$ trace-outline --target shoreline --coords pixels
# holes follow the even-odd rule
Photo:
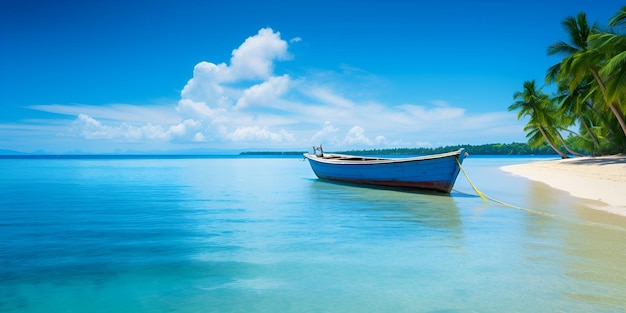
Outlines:
[[[506,172],[532,180],[544,183],[553,188],[565,191],[575,197],[601,202],[606,205],[588,205],[592,208],[623,216],[626,216],[626,155],[615,155],[613,156],[591,157],[582,157],[560,160],[539,161],[527,163],[503,166],[500,169]]]

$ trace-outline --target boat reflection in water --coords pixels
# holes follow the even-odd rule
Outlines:
[[[343,221],[344,225],[348,225],[356,221],[363,223],[362,217],[367,216],[375,219],[371,222],[376,224],[377,229],[381,229],[381,221],[390,222],[383,224],[386,231],[408,231],[414,233],[422,231],[431,235],[435,233],[440,234],[445,233],[459,238],[462,231],[462,224],[459,209],[453,197],[439,192],[424,190],[415,190],[383,186],[374,186],[327,180],[312,179],[309,190],[310,194],[309,199],[314,200],[312,204],[321,215],[328,214],[334,216],[327,219],[337,221],[338,215]],[[368,228],[363,225],[352,225],[357,228]]]

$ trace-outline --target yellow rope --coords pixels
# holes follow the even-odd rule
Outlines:
[[[487,199],[504,206],[520,210],[537,214],[555,217],[555,215],[548,213],[524,208],[512,205],[496,199],[485,194],[478,189],[471,180],[461,164],[457,157],[456,161],[464,175],[474,190],[486,204],[490,204]]]
[[[464,175],[472,187],[485,203],[489,205],[488,199],[492,201],[501,205],[519,210],[525,211],[531,213],[563,219],[567,220],[581,224],[592,226],[597,226],[609,229],[621,231],[626,231],[626,228],[616,226],[593,222],[585,221],[587,222],[582,222],[569,218],[545,212],[524,208],[516,206],[500,201],[489,196],[480,191],[473,183],[457,158],[456,161]]]
[[[480,197],[484,202],[486,204],[488,204],[488,202],[484,194],[475,186],[462,166],[458,158],[455,158],[456,161],[464,175],[474,190]]]

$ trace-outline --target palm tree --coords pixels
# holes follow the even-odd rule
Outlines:
[[[613,63],[605,61],[609,58],[614,57],[615,45],[621,45],[621,41],[617,40],[609,34],[599,32],[597,26],[589,27],[585,13],[581,12],[576,18],[568,17],[562,23],[569,35],[571,44],[561,41],[548,47],[548,55],[559,53],[566,54],[565,58],[558,64],[549,69],[546,77],[546,81],[568,81],[570,90],[574,90],[581,82],[592,76],[602,92],[603,100],[615,116],[625,136],[626,134],[626,124],[619,105],[620,91],[623,84],[618,73],[626,75],[618,59]],[[617,15],[616,23],[621,23],[622,19]],[[608,67],[608,63],[617,65]]]
[[[587,21],[585,12],[580,12],[576,18],[572,17],[567,17],[562,23],[569,37],[569,43],[564,41],[559,41],[548,47],[547,55],[562,54],[566,55],[565,59],[549,68],[545,79],[547,83],[559,82],[559,93],[561,96],[557,97],[562,107],[561,113],[575,117],[571,124],[575,121],[581,122],[594,141],[594,151],[598,149],[599,144],[586,123],[582,114],[583,107],[580,106],[579,95],[581,84],[589,80],[587,77],[580,77],[581,82],[577,84],[573,83],[573,79],[566,76],[563,69],[568,67],[568,63],[563,64],[563,61],[567,61],[567,58],[587,49],[588,45],[588,37],[597,30],[597,25],[590,26]],[[572,98],[571,95],[576,95],[576,98]],[[585,73],[579,72],[578,75]]]
[[[577,122],[584,129],[583,133],[589,135],[589,138],[585,138],[581,135],[579,135],[583,140],[590,141],[593,145],[592,151],[594,155],[599,152],[600,146],[599,140],[593,131],[592,117],[596,114],[593,108],[593,102],[589,96],[592,91],[590,87],[591,80],[588,79],[580,83],[577,88],[570,91],[568,82],[560,82],[558,88],[558,94],[555,99],[559,105],[559,114],[563,117],[571,117],[571,119],[565,119],[564,122],[565,126],[572,126]]]
[[[514,92],[513,99],[518,100],[508,107],[509,111],[519,110],[517,118],[519,119],[523,116],[531,116],[523,131],[528,131],[527,138],[529,138],[529,145],[536,147],[544,141],[557,153],[564,159],[569,157],[559,149],[558,149],[554,143],[556,129],[554,127],[554,115],[547,110],[552,107],[553,103],[549,96],[536,88],[534,79],[531,81],[525,81],[523,85],[523,92]]]
[[[611,103],[621,103],[622,106],[617,108],[623,110],[626,103],[626,88],[624,88],[624,82],[626,82],[626,35],[613,32],[604,32],[593,34],[589,39],[590,46],[600,51],[605,56],[606,60],[599,72],[600,76],[606,79],[605,87],[607,101]],[[609,26],[616,26],[625,25],[624,30],[626,30],[626,6],[624,6],[618,12],[609,22]]]
[[[568,17],[561,23],[564,27],[568,35],[570,43],[563,41],[559,41],[554,44],[549,46],[547,53],[549,56],[557,54],[561,54],[567,57],[571,56],[578,52],[583,51],[587,48],[588,37],[597,30],[597,26],[595,23],[591,28],[587,22],[586,15],[584,12],[580,12],[576,18],[572,17]],[[546,82],[549,83],[555,82],[561,76],[562,68],[562,62],[560,62],[549,68],[546,77]]]
[[[553,133],[557,136],[557,137],[567,152],[578,157],[582,157],[585,156],[585,155],[573,150],[568,144],[561,134],[557,131]]]
[[[554,106],[557,98],[548,99],[551,101],[546,101],[544,106],[542,106],[541,116],[543,128],[553,142],[558,140],[568,153],[577,156],[583,156],[583,154],[577,152],[570,148],[568,144],[563,137],[560,132],[565,131],[572,133],[580,137],[580,135],[566,128],[574,123],[575,117],[570,114],[562,114],[562,110]]]

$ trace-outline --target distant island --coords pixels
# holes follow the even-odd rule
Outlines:
[[[360,150],[338,151],[332,151],[332,153],[347,154],[370,155],[424,155],[449,152],[464,148],[472,155],[556,155],[555,151],[546,144],[532,149],[527,143],[512,143],[508,144],[492,143],[493,144],[472,145],[468,144],[464,145],[456,145],[433,148],[396,148],[376,149]],[[240,155],[248,156],[269,155],[286,155],[301,155],[307,151],[249,151],[247,152],[241,152]]]
[[[107,153],[85,153],[80,151],[76,151],[63,153],[47,153],[41,150],[29,153],[0,149],[0,158],[11,158],[15,157],[26,158],[48,158],[52,157],[69,158],[82,158],[86,157],[97,158],[114,158],[169,157],[180,158],[204,156],[223,156],[227,155],[234,156],[300,156],[304,153],[308,152],[312,152],[312,148],[307,151],[249,151],[243,152],[237,151],[199,150],[144,152],[139,151]],[[324,151],[330,153],[360,155],[425,155],[449,152],[464,148],[472,155],[558,155],[548,144],[544,144],[532,149],[527,143],[512,143],[508,144],[492,143],[493,144],[472,145],[468,144],[462,145],[452,145],[439,147],[405,148],[368,149],[360,150],[347,150],[339,151],[331,149]],[[582,151],[584,154],[591,155],[590,151]]]

